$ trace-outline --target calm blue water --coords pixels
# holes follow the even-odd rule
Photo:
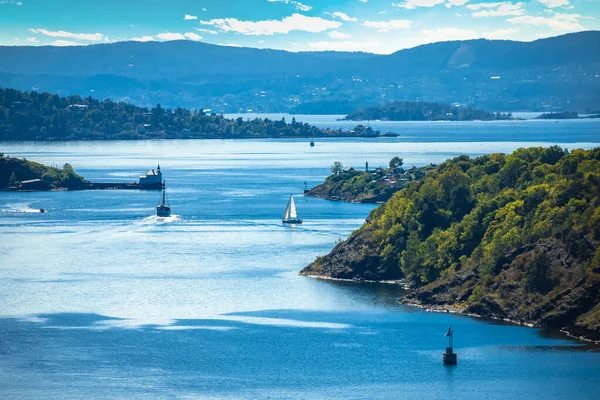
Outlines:
[[[311,398],[356,399],[435,398],[596,398],[600,364],[599,351],[554,333],[446,314],[429,313],[395,303],[401,292],[396,286],[323,281],[298,276],[298,271],[361,225],[372,206],[331,202],[301,196],[305,180],[310,187],[324,180],[331,162],[339,160],[348,165],[385,165],[393,155],[403,156],[407,164],[437,163],[461,153],[475,155],[498,151],[507,152],[529,143],[514,143],[525,133],[506,131],[507,142],[477,142],[377,140],[321,140],[311,149],[306,141],[164,141],[80,143],[0,143],[1,152],[50,164],[70,163],[89,180],[132,180],[159,161],[167,181],[174,218],[158,219],[152,215],[160,193],[137,191],[102,191],[0,194],[0,397],[8,399],[112,399]],[[449,324],[455,329],[459,366],[443,367],[440,356],[447,342],[443,335]],[[280,218],[290,193],[296,194],[299,213],[306,223],[293,227],[281,225]],[[600,146],[600,137],[582,142],[576,131],[559,142],[570,148]],[[41,207],[49,211],[43,215],[34,211]]]

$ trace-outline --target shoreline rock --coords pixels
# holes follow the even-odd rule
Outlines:
[[[501,318],[492,315],[488,316],[466,311],[468,307],[459,307],[454,305],[444,304],[426,304],[413,298],[407,297],[411,294],[409,292],[407,295],[398,299],[398,303],[404,305],[421,309],[427,312],[459,314],[474,318],[487,319],[493,320],[530,328],[546,328],[566,335],[568,338],[596,345],[600,345],[600,340],[596,340],[582,335],[578,335],[572,331],[565,328],[558,328],[542,326],[530,321],[524,320],[519,321],[508,318]],[[390,285],[399,285],[402,289],[410,291],[414,290],[414,285],[409,281],[405,279],[389,280],[372,280],[354,279],[338,278],[310,273],[300,272],[299,274],[306,277],[319,280],[349,282],[358,284],[365,283],[374,283]]]
[[[500,321],[516,325],[532,328],[544,328],[553,330],[564,334],[570,338],[598,345],[600,345],[600,340],[593,339],[582,335],[577,335],[564,328],[558,328],[542,326],[526,320],[517,321],[507,318],[502,318],[491,315],[492,316],[487,316],[469,312],[466,311],[468,307],[458,307],[451,305],[427,304],[422,303],[417,300],[404,297],[398,300],[399,303],[405,305],[422,309],[428,312],[448,313],[459,314],[475,318],[479,318]]]

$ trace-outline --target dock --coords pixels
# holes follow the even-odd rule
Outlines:
[[[162,190],[163,186],[162,183],[154,184],[148,184],[142,185],[137,182],[86,182],[79,190]]]

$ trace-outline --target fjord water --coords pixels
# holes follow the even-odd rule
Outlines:
[[[356,167],[385,165],[393,155],[403,156],[406,164],[437,163],[460,154],[477,155],[494,152],[508,152],[521,146],[561,144],[570,149],[600,146],[599,124],[575,122],[548,141],[529,140],[518,122],[504,130],[504,141],[485,141],[483,130],[476,141],[452,141],[453,134],[438,135],[438,140],[370,139],[319,140],[312,149],[307,140],[175,141],[35,143],[0,143],[0,152],[49,164],[69,163],[91,181],[129,181],[160,162],[174,216],[163,220],[152,216],[160,194],[156,191],[100,191],[25,193],[0,192],[0,396],[9,399],[152,398],[370,398],[596,398],[600,364],[598,350],[557,333],[448,314],[431,313],[397,304],[402,291],[394,285],[324,281],[298,276],[298,271],[361,225],[373,206],[325,201],[301,196],[305,180],[310,187],[322,182],[335,159]],[[445,368],[441,362],[447,326],[453,326],[459,365]],[[281,217],[289,195],[294,194],[303,225],[282,226]]]

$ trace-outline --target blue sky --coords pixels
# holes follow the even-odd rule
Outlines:
[[[600,0],[550,0],[484,2],[473,0],[187,0],[0,0],[0,45],[81,45],[130,40],[148,41],[193,40],[222,45],[283,49],[293,51],[337,50],[346,51],[363,51],[386,54],[401,49],[438,41],[480,38],[520,40],[528,41],[583,30],[600,30]]]

